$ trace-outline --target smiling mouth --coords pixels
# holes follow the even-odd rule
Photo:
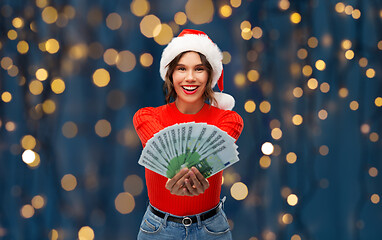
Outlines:
[[[186,91],[192,92],[196,90],[199,86],[182,86],[182,88]]]

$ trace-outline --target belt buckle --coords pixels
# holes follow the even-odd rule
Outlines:
[[[182,220],[182,224],[186,227],[190,226],[192,223],[192,222],[191,218],[187,217],[184,217]]]

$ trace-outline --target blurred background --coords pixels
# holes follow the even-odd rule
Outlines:
[[[244,131],[237,142],[241,161],[224,171],[223,196],[227,196],[225,210],[235,239],[264,240],[377,240],[382,234],[382,173],[382,71],[382,2],[375,0],[269,0],[265,1],[245,0],[132,0],[79,0],[0,0],[0,239],[136,239],[141,219],[148,203],[143,167],[137,164],[142,148],[132,124],[133,114],[142,107],[163,105],[162,81],[159,75],[159,61],[165,45],[185,27],[204,31],[224,51],[225,91],[236,98],[235,110],[244,118]]]

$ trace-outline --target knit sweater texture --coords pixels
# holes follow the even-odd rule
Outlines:
[[[176,123],[195,122],[201,122],[216,126],[237,140],[241,133],[243,128],[243,120],[236,112],[227,110],[222,110],[205,103],[202,109],[197,114],[183,114],[177,108],[174,102],[156,108],[150,107],[142,108],[136,112],[133,118],[133,124],[144,148],[149,139],[156,133],[163,129]],[[169,190],[164,187],[168,179],[146,168],[145,171],[146,184],[150,203],[159,210],[178,216],[186,216],[198,214],[209,210],[213,208],[219,203],[221,190],[223,170],[207,179],[210,186],[203,193],[196,196],[179,196],[171,194]]]

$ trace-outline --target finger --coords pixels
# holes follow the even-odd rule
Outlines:
[[[165,187],[169,190],[171,190],[174,186],[184,175],[188,173],[189,170],[186,168],[181,169],[173,178],[172,178],[168,180]]]
[[[206,180],[202,174],[201,174],[197,168],[193,167],[191,168],[192,172],[196,175],[196,177],[199,181],[203,187],[204,190],[208,188],[209,187],[209,183],[207,179]]]
[[[193,171],[190,171],[189,176],[190,174],[190,180],[192,180],[193,184],[193,189],[195,189],[195,190],[198,194],[203,193],[205,189],[204,188],[200,182],[197,178]]]
[[[189,180],[190,179],[186,179],[185,181],[185,185],[189,193],[193,195],[194,196],[196,196],[200,194],[200,193],[197,188],[194,188],[191,184]]]

